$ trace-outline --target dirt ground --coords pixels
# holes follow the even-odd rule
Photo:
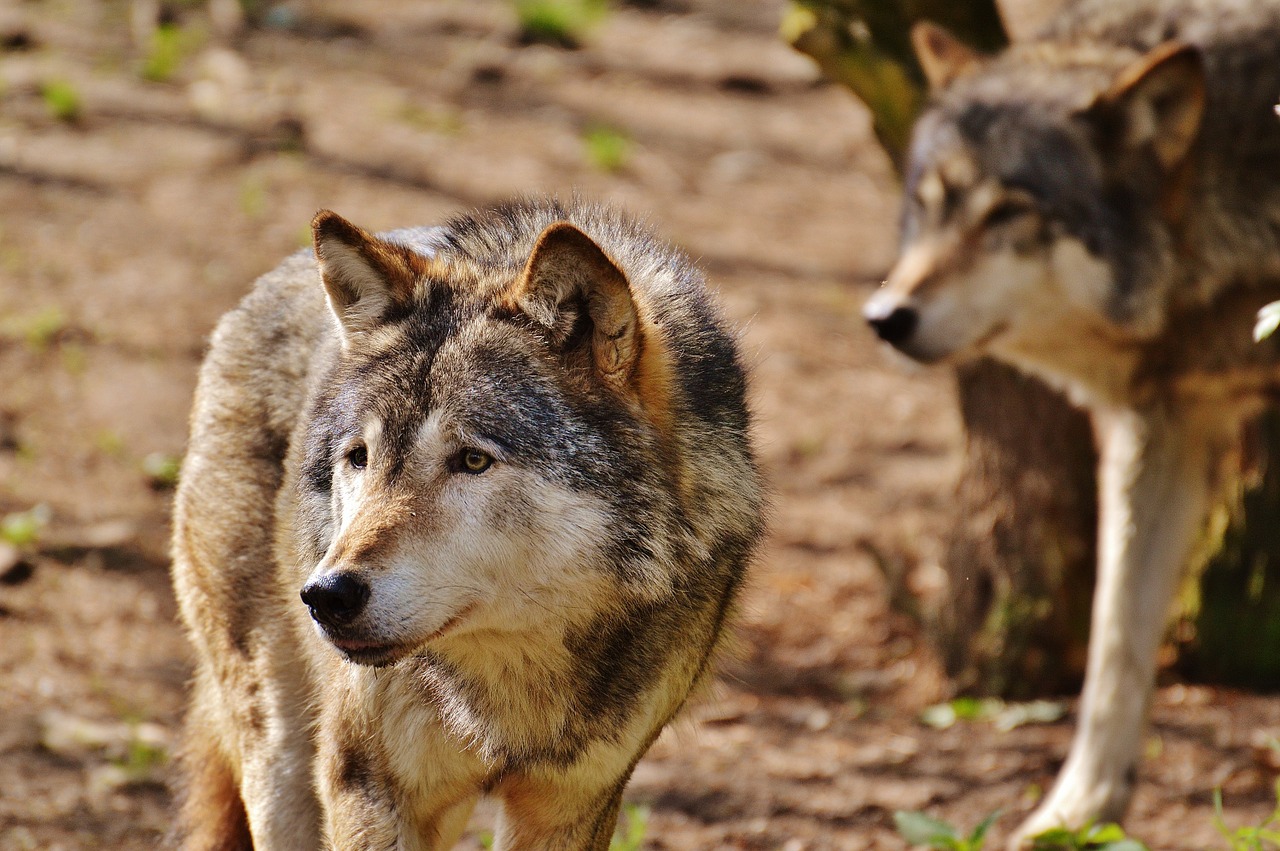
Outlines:
[[[193,379],[210,329],[258,275],[302,243],[313,211],[328,206],[374,230],[437,221],[454,211],[524,192],[571,193],[611,199],[652,220],[707,268],[742,335],[753,370],[759,446],[776,494],[771,536],[759,562],[740,629],[741,657],[726,664],[713,694],[657,743],[638,769],[627,798],[649,808],[646,849],[895,849],[892,811],[919,808],[967,827],[999,808],[998,842],[1032,806],[1062,761],[1074,717],[1002,731],[986,719],[940,729],[921,723],[921,711],[947,696],[947,686],[913,622],[890,612],[872,549],[910,564],[913,590],[940,594],[938,561],[959,462],[960,430],[946,373],[905,369],[875,347],[856,311],[892,259],[897,208],[894,180],[859,106],[776,38],[782,0],[663,0],[616,5],[578,51],[518,44],[513,14],[504,0],[302,2],[271,7],[266,25],[221,38],[202,4],[175,4],[179,33],[157,48],[123,0],[6,0],[0,17],[0,515],[46,505],[48,517],[24,561],[0,565],[0,849],[153,848],[168,825],[167,753],[177,732],[190,664],[167,580],[167,478],[155,465],[181,456]],[[1272,809],[1273,758],[1260,742],[1280,727],[1280,700],[1171,682],[1159,690],[1130,831],[1156,849],[1223,847],[1212,822],[1211,790],[1222,787],[1230,824],[1257,822]]]

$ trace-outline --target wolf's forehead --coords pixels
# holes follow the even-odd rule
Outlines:
[[[979,99],[951,103],[931,116],[915,146],[911,168],[921,199],[925,200],[924,185],[930,179],[938,181],[949,191],[964,191],[991,181],[1025,190],[1044,198],[1073,193],[1073,187],[1093,186],[1098,178],[1098,161],[1086,126],[1072,114],[1042,103],[998,103]]]
[[[1102,49],[1086,44],[1056,44],[1045,41],[1015,45],[972,75],[958,79],[950,94],[956,102],[983,103],[994,109],[1014,112],[1045,111],[1060,116],[1086,109],[1109,85],[1118,71],[1126,64],[1125,57],[1137,55],[1124,50]]]
[[[517,418],[528,415],[530,408],[545,408],[549,397],[558,396],[557,384],[530,334],[514,324],[479,316],[462,325],[439,342],[427,361],[424,379],[429,387],[432,409],[438,409],[451,420],[465,419]]]
[[[459,330],[458,315],[451,304],[438,311],[426,312],[375,328],[355,339],[344,356],[338,377],[342,388],[341,397],[349,409],[384,411],[404,410],[427,402],[433,364]]]

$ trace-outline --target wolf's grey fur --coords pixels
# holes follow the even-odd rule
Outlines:
[[[991,352],[1064,387],[1093,412],[1102,455],[1099,579],[1079,730],[1057,784],[1014,841],[1056,825],[1119,818],[1131,797],[1158,647],[1180,570],[1219,489],[1243,419],[1255,414],[1280,379],[1275,344],[1253,345],[1249,334],[1258,307],[1280,296],[1280,121],[1273,112],[1280,86],[1280,3],[1236,0],[1088,0],[1074,5],[1039,38],[990,59],[978,57],[927,24],[913,34],[935,94],[915,130],[907,177],[902,254],[885,287],[869,301],[864,314],[881,336],[915,359],[933,361]]]
[[[700,273],[681,255],[617,213],[587,204],[529,200],[458,218],[440,228],[408,229],[374,237],[327,212],[316,217],[316,249],[290,257],[220,323],[201,374],[175,519],[174,582],[198,658],[184,762],[185,802],[179,831],[187,848],[295,848],[445,848],[456,839],[478,794],[489,791],[502,800],[498,848],[606,849],[624,786],[635,763],[704,675],[760,533],[762,494],[749,439],[744,377],[731,335],[709,301]]]

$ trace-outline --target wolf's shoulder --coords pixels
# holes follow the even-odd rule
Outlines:
[[[1210,55],[1229,51],[1274,56],[1274,47],[1280,40],[1280,0],[1081,0],[1068,6],[1062,14],[1052,19],[1040,34],[1037,40],[1063,42],[1089,41],[1146,52],[1162,43],[1175,40],[1195,45]]]
[[[313,252],[309,249],[296,252],[256,280],[249,292],[215,326],[201,371],[195,425],[207,417],[212,425],[224,417],[273,435],[274,440],[283,440],[290,432],[305,401],[310,379],[318,359],[337,346]]]

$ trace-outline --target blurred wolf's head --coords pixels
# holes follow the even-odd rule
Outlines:
[[[936,27],[922,23],[912,35],[933,91],[933,101],[916,126],[908,157],[900,257],[886,282],[867,304],[863,313],[880,337],[913,358],[926,362],[1030,345],[1040,348],[1063,332],[1077,333],[1082,324],[1105,336],[1140,337],[1158,332],[1164,319],[1161,274],[1176,261],[1170,222],[1178,216],[1190,151],[1196,141],[1204,105],[1205,80],[1199,52],[1179,43],[1167,43],[1145,54],[1121,48],[1043,44],[1015,47],[995,59],[981,59]]]

